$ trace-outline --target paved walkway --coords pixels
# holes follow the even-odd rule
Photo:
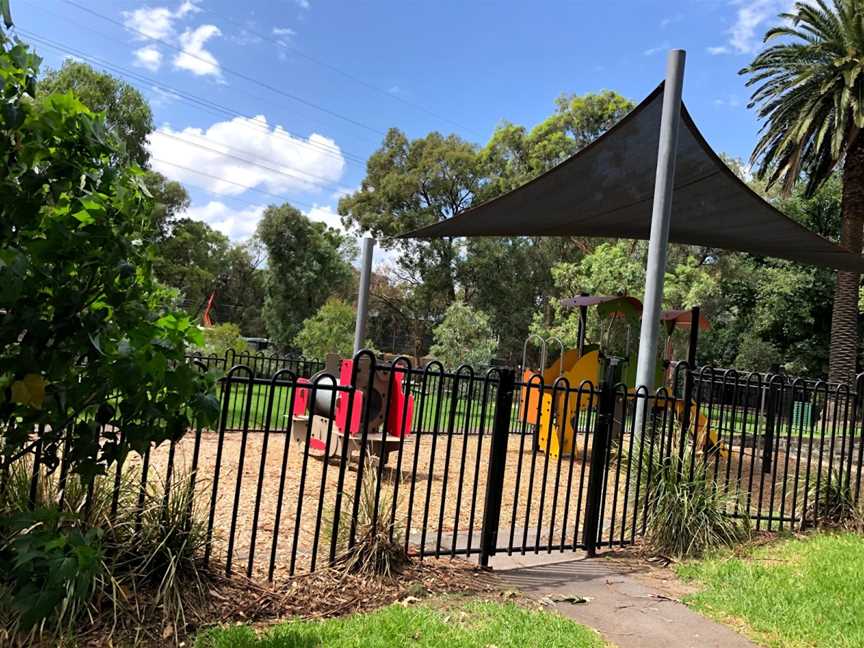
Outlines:
[[[757,646],[727,627],[706,618],[640,581],[625,569],[598,558],[594,559],[579,558],[551,563],[549,555],[509,557],[505,555],[492,558],[493,568],[502,578],[532,598],[562,598],[575,595],[592,599],[586,603],[555,602],[554,606],[562,614],[582,624],[596,629],[609,641],[619,648],[752,648]]]

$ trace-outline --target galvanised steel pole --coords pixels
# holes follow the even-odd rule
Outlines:
[[[647,257],[645,286],[635,387],[644,386],[649,396],[655,387],[656,356],[663,294],[674,185],[677,147],[681,113],[683,78],[686,54],[684,50],[675,49],[668,53],[659,138],[658,154],[649,244]],[[640,399],[636,412],[636,430],[642,432],[646,399]]]
[[[362,349],[365,336],[368,317],[370,283],[371,281],[372,264],[375,241],[372,237],[363,237],[362,248],[361,270],[358,294],[357,311],[353,352],[355,356]]]

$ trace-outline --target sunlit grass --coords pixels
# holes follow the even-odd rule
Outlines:
[[[601,648],[604,644],[598,634],[554,613],[528,610],[515,604],[472,601],[457,603],[453,601],[443,603],[439,601],[407,607],[395,604],[372,613],[322,621],[298,621],[281,624],[259,635],[247,626],[236,626],[207,631],[197,638],[194,648],[292,648],[325,646],[335,648],[384,648],[408,646],[415,648],[486,648],[491,645],[500,648],[523,648],[527,646],[542,646],[546,648]]]
[[[677,569],[681,577],[699,584],[703,589],[687,599],[687,603],[711,617],[732,623],[761,644],[779,648],[793,648],[817,646],[864,646],[864,600],[861,575],[864,571],[864,536],[848,533],[837,533],[784,540],[752,550],[746,557],[723,556],[683,565]]]

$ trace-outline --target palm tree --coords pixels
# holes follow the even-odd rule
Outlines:
[[[750,65],[739,72],[750,76],[746,85],[755,87],[749,107],[758,106],[758,113],[764,124],[752,158],[760,178],[767,180],[768,186],[779,185],[788,193],[801,175],[806,181],[806,194],[811,195],[841,164],[843,179],[841,245],[859,255],[862,250],[862,227],[864,223],[864,139],[860,135],[864,122],[864,0],[833,0],[830,6],[825,0],[796,2],[791,11],[780,15],[785,24],[768,30],[764,42],[783,39],[758,54]],[[854,379],[858,342],[858,292],[860,275],[838,271],[833,306],[829,370],[831,381],[850,382]]]

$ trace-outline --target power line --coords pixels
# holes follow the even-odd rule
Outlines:
[[[188,172],[194,173],[217,181],[222,182],[236,186],[248,191],[252,191],[264,195],[275,198],[283,202],[287,202],[304,206],[313,210],[315,206],[305,202],[287,199],[287,198],[278,194],[230,180],[196,169],[170,161],[158,158],[151,158],[153,162],[161,164],[166,164]]]
[[[290,51],[301,58],[327,69],[349,80],[381,95],[413,108],[430,116],[479,136],[479,134],[469,127],[430,109],[421,104],[411,101],[392,92],[383,89],[331,64],[310,55],[283,40],[274,38],[258,31],[222,13],[215,11],[211,8],[203,8],[204,13],[209,13],[237,26],[253,35]]]
[[[351,124],[379,135],[386,135],[386,132],[365,123],[319,105],[294,94],[290,93],[242,72],[220,64],[219,67],[231,75],[302,104]],[[60,0],[65,3],[100,19],[136,33],[148,40],[157,42],[171,49],[208,65],[212,66],[213,62],[188,51],[161,38],[154,38],[143,32],[122,22],[83,5],[73,0]]]
[[[245,125],[287,140],[295,144],[299,142],[306,146],[315,148],[338,159],[342,159],[360,164],[365,163],[365,159],[357,155],[344,151],[340,148],[313,141],[290,131],[279,125],[281,132],[275,128],[271,131],[268,125],[231,108],[165,84],[158,80],[111,63],[105,60],[23,29],[18,28],[16,31],[31,40],[68,55],[74,56],[108,70],[117,75],[144,84],[150,84],[153,89],[159,89],[185,103],[198,107],[214,114],[241,118]],[[139,86],[139,90],[146,91],[146,89]]]
[[[249,165],[265,170],[324,189],[351,190],[343,186],[327,180],[328,179],[297,169],[298,172],[310,177],[308,179],[289,172],[277,167],[271,166],[237,155],[221,151],[217,148],[196,142],[190,140],[186,138],[162,131],[157,131],[160,136],[167,137],[182,142],[187,145],[215,153],[219,156],[237,160]],[[220,145],[230,150],[239,150],[220,143]],[[315,179],[319,179],[316,183]]]

